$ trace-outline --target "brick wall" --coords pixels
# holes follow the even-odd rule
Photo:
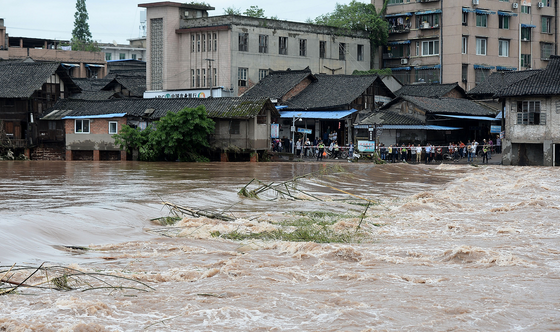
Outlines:
[[[308,86],[311,84],[311,80],[308,78],[306,78],[299,83],[286,94],[282,99],[282,101],[284,101],[288,100],[297,95],[302,91]]]

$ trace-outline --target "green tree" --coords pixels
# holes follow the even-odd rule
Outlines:
[[[389,29],[388,24],[383,18],[383,14],[386,10],[388,0],[385,0],[382,9],[378,12],[373,4],[369,3],[364,3],[353,0],[347,5],[342,5],[337,3],[333,12],[328,14],[322,15],[316,18],[314,24],[331,26],[343,29],[348,33],[354,30],[359,30],[366,31],[371,42],[371,55],[373,60],[375,52],[379,47],[387,44],[388,33]]]
[[[171,160],[191,161],[204,160],[200,155],[203,150],[209,146],[207,139],[208,135],[213,133],[215,124],[213,120],[207,117],[207,113],[205,107],[201,105],[196,108],[185,108],[178,112],[169,112],[158,121],[154,122],[155,129],[148,128],[144,130],[124,126],[120,133],[113,136],[116,145],[130,152],[138,148],[139,154],[139,160],[152,161],[164,159]]]
[[[266,18],[264,14],[264,10],[255,5],[253,5],[249,7],[251,8],[246,9],[244,13],[242,13],[246,16],[258,18]]]
[[[85,0],[77,0],[76,5],[75,19],[74,24],[74,28],[72,31],[72,50],[85,51],[98,51],[100,50],[96,42],[93,41],[88,22],[89,17],[86,6]]]
[[[227,15],[241,15],[241,10],[238,8],[233,7],[229,7],[224,9],[224,14]]]

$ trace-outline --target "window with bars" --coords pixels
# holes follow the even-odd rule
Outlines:
[[[200,34],[197,34],[197,52],[200,52],[201,50],[201,40],[200,42],[201,37]]]
[[[283,55],[287,55],[288,49],[288,38],[286,37],[279,37],[279,54]]]
[[[475,71],[475,84],[479,84],[485,81],[490,74],[490,69],[477,68]]]
[[[238,68],[238,86],[243,87],[247,86],[247,78],[248,68]]]
[[[548,60],[553,53],[554,48],[554,44],[550,43],[541,43],[541,59],[544,60]]]
[[[541,114],[541,101],[517,101],[517,124],[524,125],[546,125],[546,113],[542,112]]]
[[[202,52],[206,52],[206,34],[203,34],[201,35],[202,39]]]
[[[268,35],[259,35],[259,53],[268,53]]]
[[[551,29],[552,17],[544,16],[542,16],[541,21],[542,29],[541,27],[541,32],[544,33],[550,34],[552,30]]]
[[[247,52],[248,50],[248,33],[239,33],[239,51]]]
[[[195,38],[196,38],[194,34],[192,34],[191,37],[191,52],[195,53],[193,52],[195,52],[195,47],[196,49],[195,44],[196,46]]]
[[[468,64],[463,64],[462,67],[462,82],[467,82],[468,80]]]
[[[196,72],[196,87],[200,87],[200,69],[197,69]]]
[[[299,39],[299,55],[302,56],[307,56],[307,40],[305,39]]]
[[[194,69],[191,69],[191,75],[192,79],[191,83],[191,87],[195,87],[196,86],[195,71]]]
[[[527,27],[521,27],[521,39],[524,41],[530,41],[531,39],[531,28]]]
[[[425,28],[432,28],[438,26],[439,26],[439,22],[440,14],[428,14],[426,15],[417,15],[416,18],[416,26],[418,29]]]
[[[346,48],[346,44],[344,43],[339,43],[339,60],[345,60]]]
[[[206,69],[202,69],[202,86],[204,87],[208,86],[206,84]]]
[[[521,67],[526,68],[531,68],[531,54],[521,54]]]
[[[319,48],[319,57],[322,58],[326,58],[326,41],[320,41]]]
[[[215,33],[213,33],[214,50],[215,51],[217,51],[217,34]]]

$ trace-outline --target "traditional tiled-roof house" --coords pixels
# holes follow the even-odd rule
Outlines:
[[[457,83],[442,84],[428,83],[424,83],[420,84],[412,84],[401,86],[403,87],[394,93],[398,97],[404,95],[421,97],[438,98],[442,97],[447,98],[465,98],[466,96],[464,89]]]
[[[43,152],[53,144],[60,142],[63,137],[63,127],[53,122],[39,122],[38,120],[48,108],[52,107],[58,100],[64,98],[73,93],[79,92],[80,88],[75,84],[60,63],[20,62],[9,61],[5,63],[0,61],[0,120],[2,124],[0,128],[10,139],[12,148],[24,148],[27,155],[36,159],[40,159]]]
[[[114,144],[113,135],[118,133],[124,124],[144,128],[151,122],[155,121],[164,116],[169,112],[177,112],[186,107],[195,108],[201,105],[205,106],[209,117],[215,121],[215,131],[208,139],[213,148],[223,151],[233,150],[249,152],[269,150],[271,143],[271,117],[277,115],[277,111],[268,98],[239,98],[223,97],[221,98],[196,98],[184,99],[176,98],[130,99],[126,98],[97,101],[73,100],[69,99],[60,101],[52,108],[52,112],[45,116],[42,120],[54,121],[58,120],[63,121],[66,129],[66,160],[125,160],[127,155]]]
[[[542,165],[547,166],[560,165],[560,56],[552,55],[546,68],[497,92],[494,97],[499,98],[504,101],[505,113],[503,152],[502,156],[504,165]]]

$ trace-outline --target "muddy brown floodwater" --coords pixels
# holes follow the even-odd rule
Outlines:
[[[0,295],[0,331],[403,331],[527,331],[560,330],[560,180],[558,168],[448,165],[406,165],[338,164],[345,169],[298,181],[298,188],[323,200],[288,200],[272,196],[259,199],[241,198],[236,193],[253,178],[278,182],[333,166],[327,163],[108,163],[105,162],[0,162],[0,264],[3,272],[13,265],[64,265],[80,271],[118,275],[148,284],[154,291],[96,289],[88,291],[21,288],[14,294]],[[360,232],[367,235],[355,243],[326,243],[252,240],[229,240],[215,235],[231,232],[258,233],[277,229],[280,222],[297,212],[326,211],[348,215],[328,227],[338,233]],[[228,222],[204,218],[185,218],[174,226],[159,226],[149,219],[168,215],[161,201],[197,209],[227,213],[237,220]],[[365,206],[356,204],[356,196],[378,202],[360,219]],[[85,252],[66,250],[64,246],[86,246],[92,249]]]

